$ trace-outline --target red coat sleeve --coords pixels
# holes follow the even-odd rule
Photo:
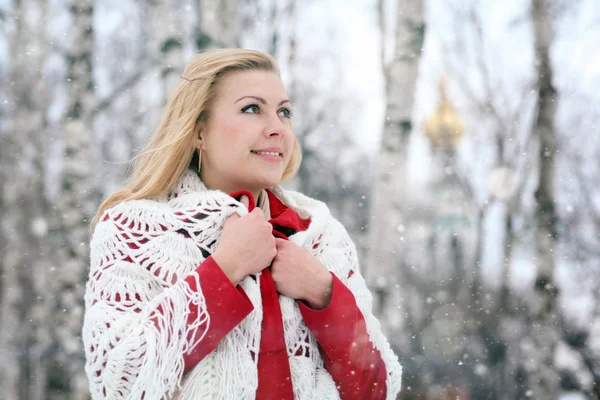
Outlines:
[[[357,305],[353,293],[332,273],[333,278],[331,302],[327,307],[321,310],[315,310],[302,303],[298,302],[301,313],[307,326],[314,335],[319,343],[322,356],[326,367],[332,376],[338,388],[342,399],[384,399],[386,394],[386,369],[380,353],[371,343],[364,318]]]
[[[193,348],[189,354],[184,354],[185,372],[193,367],[207,355],[215,349],[224,336],[234,328],[253,310],[253,306],[243,289],[239,286],[235,287],[211,256],[201,263],[197,270],[202,291],[205,301],[209,318],[208,328],[202,341]],[[198,309],[197,305],[190,305],[189,323],[193,322],[198,316]],[[192,290],[197,291],[196,280],[189,276],[186,281]],[[191,337],[187,339],[194,342],[196,338]],[[198,328],[198,333],[204,330]]]

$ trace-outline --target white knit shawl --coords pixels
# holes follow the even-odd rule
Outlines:
[[[187,170],[172,192],[159,198],[121,203],[106,211],[109,218],[96,226],[91,242],[91,267],[85,293],[86,310],[82,334],[86,355],[86,369],[93,398],[140,399],[143,393],[145,400],[166,398],[195,399],[254,399],[258,385],[257,362],[260,341],[262,313],[260,279],[249,276],[239,282],[255,308],[241,323],[225,336],[216,349],[184,375],[183,355],[201,341],[210,323],[202,292],[193,292],[182,278],[191,274],[200,288],[199,277],[195,270],[202,260],[215,251],[225,220],[234,213],[245,215],[248,209],[223,192],[208,190],[193,171]],[[277,186],[272,189],[273,194],[304,218],[311,217],[310,227],[289,237],[293,242],[309,251],[351,290],[365,319],[371,341],[381,354],[387,370],[387,399],[395,399],[401,384],[401,366],[381,331],[379,323],[372,313],[372,297],[359,270],[355,247],[346,231],[323,203]],[[304,323],[295,300],[280,295],[280,302],[295,399],[339,399],[339,393],[320,356],[316,340]],[[196,323],[188,326],[189,302],[198,306],[199,314]],[[197,331],[197,343],[189,343],[186,338],[191,331]]]

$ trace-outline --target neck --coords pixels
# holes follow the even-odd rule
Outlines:
[[[260,193],[260,190],[251,191],[249,190],[253,197],[255,202],[256,202],[256,205],[258,205],[258,197]]]
[[[200,177],[207,189],[214,190],[218,190],[228,194],[241,190],[245,190],[249,191],[252,195],[255,201],[258,201],[258,197],[262,189],[260,188],[256,189],[256,188],[241,187],[238,185],[230,185],[225,183],[217,182],[211,182],[210,178],[202,175]]]

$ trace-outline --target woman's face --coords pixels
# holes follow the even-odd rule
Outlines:
[[[273,186],[279,183],[292,154],[294,138],[291,126],[291,106],[280,78],[274,72],[257,71],[236,71],[225,73],[218,83],[218,93],[210,111],[210,115],[205,127],[201,131],[197,147],[201,149],[201,178],[208,188],[221,190],[227,193],[245,189],[256,195],[259,190]]]

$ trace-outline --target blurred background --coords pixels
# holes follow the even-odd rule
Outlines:
[[[452,400],[479,399],[600,399],[600,3],[596,0],[125,0],[0,0],[0,399],[88,399],[80,330],[83,316],[83,296],[88,267],[89,220],[102,199],[118,187],[126,175],[128,163],[157,126],[165,103],[189,59],[200,50],[217,47],[245,47],[266,51],[276,56],[296,115],[294,124],[305,155],[301,170],[286,186],[325,201],[349,230],[359,250],[362,271],[374,295],[375,312],[404,367],[402,399]]]

